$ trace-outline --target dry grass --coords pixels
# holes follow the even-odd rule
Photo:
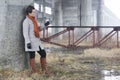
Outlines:
[[[85,50],[83,55],[85,56],[83,57],[89,57],[102,58],[115,58],[113,57],[117,58],[115,57],[120,57],[120,49],[115,48],[113,49],[104,49],[96,48],[92,48],[94,49],[89,49]]]
[[[48,53],[47,58],[47,64],[49,71],[53,74],[49,76],[42,74],[39,62],[39,56],[40,55],[36,54],[36,65],[39,70],[40,70],[40,74],[35,74],[31,73],[30,68],[29,70],[25,70],[23,71],[17,72],[10,70],[1,70],[0,73],[0,80],[99,80],[100,78],[100,71],[98,70],[105,69],[119,69],[120,67],[119,63],[120,63],[118,60],[120,56],[120,50],[118,49],[104,49],[95,48],[91,49],[87,49],[82,52],[82,53],[80,52],[79,54],[75,53],[61,53],[61,51],[54,51],[50,53]],[[116,64],[113,64],[114,63]]]

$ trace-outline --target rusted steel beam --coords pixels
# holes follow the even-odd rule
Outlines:
[[[99,27],[91,27],[91,30],[98,31],[99,29]]]
[[[46,39],[48,36],[48,26],[46,29]]]
[[[68,48],[76,48],[80,46],[79,44],[83,41],[90,36],[91,36],[92,33],[92,43],[93,47],[97,45],[98,46],[102,45],[104,43],[109,39],[116,34],[117,34],[117,47],[119,47],[119,36],[120,26],[98,26],[100,27],[96,26],[98,27],[94,26],[90,27],[92,26],[51,26],[47,27],[47,28],[43,30],[43,38],[41,38],[41,40],[49,43],[52,44],[63,47]],[[61,44],[58,42],[52,42],[51,39],[52,39],[59,36],[64,34],[64,33],[68,32],[68,44],[64,45],[66,44]],[[74,28],[86,28],[91,29],[84,34],[78,39],[75,41],[74,40]],[[97,34],[99,31],[100,28],[112,28],[114,29],[102,38],[96,40],[96,35],[99,36],[100,34],[97,35]],[[48,36],[48,28],[67,28],[65,29],[64,30],[50,36]],[[95,32],[96,30],[97,32],[97,33]],[[99,38],[98,36],[97,38]]]
[[[51,44],[52,44],[63,47],[68,48],[68,46],[66,45],[61,44],[50,41],[44,41]]]
[[[68,46],[70,46],[70,40],[71,42],[70,38],[71,39],[70,33],[70,29],[68,32]]]
[[[101,42],[103,41],[110,35],[115,31],[113,30],[110,32],[99,41],[98,42],[96,45],[100,46]]]
[[[120,31],[120,27],[114,27],[114,31]]]
[[[67,28],[68,32],[68,48],[70,48],[74,47],[74,28],[73,27],[69,27]],[[72,31],[72,36],[71,34]]]
[[[67,29],[64,30],[59,32],[51,36],[47,37],[48,40],[49,38],[49,40],[53,38],[57,37],[62,34],[68,31]]]
[[[119,48],[119,31],[117,31],[117,48]]]
[[[120,28],[120,26],[48,26],[48,28],[65,28],[69,27],[74,28],[93,28],[91,27],[95,28],[99,28],[97,29],[102,28]]]
[[[43,38],[45,38],[45,29],[43,29]]]
[[[98,44],[100,46],[113,36],[117,33],[115,32],[112,34],[111,34],[108,36]]]
[[[79,40],[76,44],[76,47],[78,45],[88,37],[94,32],[91,32],[87,35],[86,35]]]
[[[91,32],[93,30],[90,30],[87,32],[77,40],[73,43],[76,44],[83,38]]]
[[[95,30],[93,30],[93,47],[95,43]]]
[[[74,46],[74,28],[72,31],[72,46]]]

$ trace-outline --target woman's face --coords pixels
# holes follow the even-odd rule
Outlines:
[[[34,9],[33,8],[32,13],[29,13],[29,16],[35,17],[35,14],[36,10]]]

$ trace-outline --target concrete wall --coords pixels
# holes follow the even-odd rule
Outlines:
[[[92,11],[92,0],[58,0],[60,1],[56,0],[55,1],[55,6],[54,17],[55,21],[59,21],[54,23],[56,24],[54,25],[58,25],[61,26],[59,25],[68,26],[78,26],[83,25],[81,26],[86,26],[90,25],[89,26],[93,24]]]
[[[30,1],[24,0],[1,0],[0,5],[0,28],[1,26],[0,33],[0,69],[4,69],[8,68],[16,70],[21,70],[25,68],[26,67],[28,67],[28,63],[27,59],[26,54],[24,51],[24,42],[22,32],[22,22],[25,17],[24,10],[25,6],[27,6],[33,2],[33,0],[28,0]]]

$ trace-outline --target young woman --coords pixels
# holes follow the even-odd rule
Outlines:
[[[26,9],[26,17],[23,23],[23,34],[25,42],[25,51],[29,53],[30,61],[29,60],[30,64],[30,65],[32,69],[32,70],[34,73],[38,73],[38,72],[35,65],[35,53],[36,51],[40,54],[41,58],[40,56],[40,62],[42,70],[45,74],[48,74],[48,71],[46,67],[46,51],[42,48],[40,40],[40,36],[39,29],[37,22],[35,18],[35,11],[36,11],[34,7],[32,6],[28,6]]]

